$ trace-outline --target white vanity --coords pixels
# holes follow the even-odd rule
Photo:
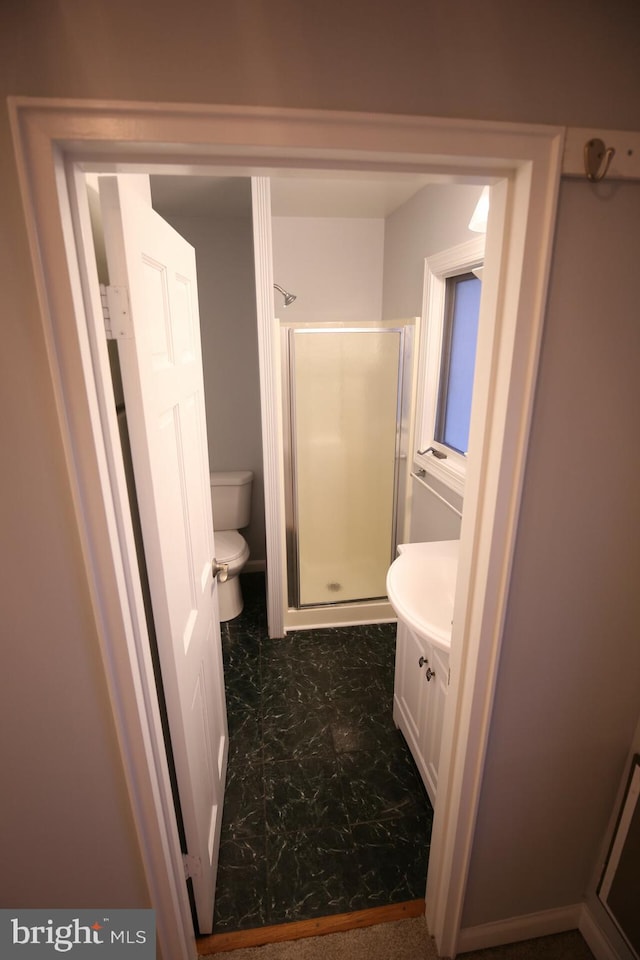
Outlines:
[[[449,680],[449,655],[458,559],[459,540],[401,545],[387,575],[387,590],[389,599],[398,617],[393,717],[396,724],[405,736],[433,805],[436,798],[444,708]]]

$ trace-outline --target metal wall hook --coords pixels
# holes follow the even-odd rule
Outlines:
[[[598,138],[593,138],[585,143],[584,150],[584,159],[586,176],[590,182],[599,182],[606,176],[612,159],[615,154],[615,148],[611,147],[607,148],[602,140]]]

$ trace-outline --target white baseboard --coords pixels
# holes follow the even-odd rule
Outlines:
[[[621,960],[620,953],[598,923],[596,918],[587,904],[584,904],[579,925],[579,930],[587,944],[597,960]],[[625,953],[625,957],[631,954]]]
[[[505,920],[464,928],[460,932],[457,949],[459,953],[468,952],[572,930],[579,928],[583,910],[582,903],[569,906],[516,917]]]

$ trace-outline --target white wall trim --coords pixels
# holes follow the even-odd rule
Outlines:
[[[18,137],[12,116],[20,180],[48,354],[96,628],[139,848],[148,889],[149,905],[155,909],[158,951],[163,960],[186,960],[197,955],[191,912],[183,877],[183,866],[143,604],[105,341],[94,337],[96,329],[104,329],[95,263],[85,262],[76,246],[76,236],[92,243],[85,180],[72,162],[65,163],[61,152],[51,145],[37,125],[29,127]],[[63,275],[48,269],[59,256],[67,262]]]
[[[123,547],[105,532],[104,511],[115,510],[101,460],[102,437],[90,356],[86,348],[86,317],[82,298],[73,294],[68,272],[78,270],[65,191],[56,180],[53,158],[64,152],[67,161],[95,171],[134,172],[166,164],[173,173],[202,168],[257,174],[275,166],[444,173],[495,183],[502,198],[491,214],[487,236],[487,265],[493,241],[496,270],[485,269],[482,311],[497,310],[497,330],[481,363],[483,398],[471,429],[477,453],[469,468],[462,534],[455,652],[452,646],[452,682],[445,715],[442,765],[429,868],[429,925],[441,954],[456,954],[496,677],[526,453],[544,308],[564,130],[554,127],[331,112],[141,103],[96,102],[11,98],[9,106],[44,329],[78,526],[85,545],[85,565],[93,596],[97,630],[105,657],[122,665],[109,679],[113,713],[125,739],[145,739],[144,705],[130,682],[129,650],[123,631],[105,628],[109,618],[119,622],[126,614],[125,597],[113,586]],[[138,773],[123,759],[124,775],[149,803],[153,823],[144,822],[140,805],[131,808],[140,833],[172,829],[170,815],[159,810],[145,771]],[[154,860],[152,847],[141,844],[141,855],[152,889],[169,894],[181,880],[167,860]],[[167,930],[183,921],[174,910],[162,918]],[[184,947],[165,956],[184,957]],[[509,258],[501,255],[508,236]]]
[[[466,489],[451,650],[451,682],[444,719],[438,803],[435,812],[431,851],[439,869],[429,870],[426,902],[428,926],[440,940],[437,947],[445,955],[456,955],[464,907],[467,873],[471,858],[484,761],[489,734],[527,450],[559,180],[560,139],[550,144],[546,162],[521,163],[510,180],[494,182],[487,234]]]
[[[597,960],[621,960],[620,954],[606,933],[598,923],[596,918],[587,903],[583,904],[579,924],[579,929],[587,944]]]
[[[283,445],[279,350],[280,344],[273,302],[273,269],[270,188],[270,180],[266,177],[251,177],[255,264],[257,324],[259,360],[265,510],[266,563],[269,574],[267,594],[267,613],[269,636],[273,638],[283,637],[285,632],[285,607],[287,599],[284,486],[283,467],[284,458]]]
[[[458,945],[458,951],[463,953],[569,931],[579,928],[582,912],[582,903],[568,906],[466,928],[461,929]]]
[[[569,906],[461,929],[457,951],[462,953],[578,929],[597,960],[620,960],[620,954],[599,924],[586,903],[582,903]]]

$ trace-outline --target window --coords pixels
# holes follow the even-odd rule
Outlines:
[[[467,454],[468,444],[481,286],[480,279],[472,273],[467,273],[447,278],[445,286],[445,308],[440,370],[438,403],[434,436],[435,440],[461,454]]]
[[[480,272],[484,256],[484,237],[480,237],[425,260],[425,281],[422,322],[422,349],[420,364],[416,462],[461,494],[464,489],[469,433],[481,290]]]

